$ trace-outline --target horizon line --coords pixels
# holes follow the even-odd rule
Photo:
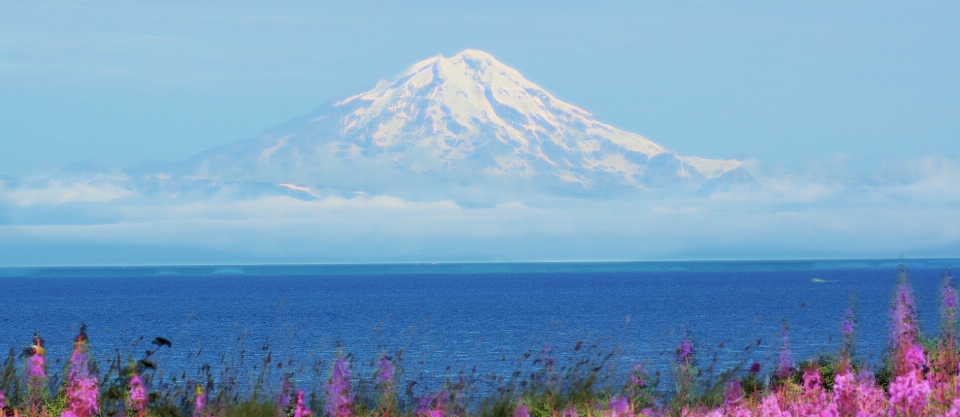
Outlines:
[[[466,273],[605,272],[770,271],[824,270],[858,268],[874,269],[900,266],[950,269],[954,266],[960,266],[960,257],[946,258],[901,258],[830,258],[653,260],[550,261],[489,261],[467,262],[382,262],[360,263],[324,263],[176,264],[110,265],[70,265],[0,266],[0,277],[83,277],[95,272],[105,272],[97,275],[130,276],[129,273],[144,272],[151,276],[254,276],[293,275],[354,275],[358,274],[379,275],[418,273]]]

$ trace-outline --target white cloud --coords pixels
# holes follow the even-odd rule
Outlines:
[[[882,179],[892,184],[889,188],[894,192],[913,197],[935,197],[944,198],[956,201],[960,196],[960,159],[952,159],[932,156],[921,159],[908,161],[892,164],[885,168]]]
[[[85,182],[69,182],[54,180],[40,186],[9,188],[0,183],[0,202],[20,206],[47,205],[54,205],[72,202],[103,202],[132,196],[136,193],[117,185],[107,183]]]
[[[33,263],[109,263],[111,258],[130,263],[200,263],[540,261],[815,258],[936,257],[960,256],[960,162],[937,158],[906,163],[896,176],[859,184],[836,182],[807,182],[794,178],[761,178],[767,187],[758,192],[717,194],[704,197],[669,197],[597,200],[531,197],[486,208],[464,208],[452,201],[417,202],[387,196],[327,197],[308,201],[285,196],[235,197],[227,191],[204,197],[139,196],[110,183],[49,183],[46,187],[6,188],[0,195],[0,263],[10,264],[31,258]],[[68,247],[84,255],[70,258]],[[37,248],[61,248],[44,253]]]

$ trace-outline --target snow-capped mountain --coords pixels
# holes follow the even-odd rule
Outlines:
[[[738,160],[718,160],[679,155],[644,137],[597,121],[589,112],[563,102],[486,53],[468,49],[452,57],[437,56],[415,64],[391,80],[381,81],[369,91],[329,103],[312,112],[265,131],[260,137],[231,143],[204,151],[164,175],[225,181],[264,182],[327,192],[356,192],[413,195],[449,195],[476,188],[499,194],[530,191],[580,195],[609,195],[631,190],[683,188],[694,191],[709,181],[712,185],[729,178],[736,181],[749,176]]]

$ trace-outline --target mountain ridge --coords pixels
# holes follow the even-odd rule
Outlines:
[[[481,188],[496,199],[508,198],[511,193],[539,193],[585,197],[609,196],[646,190],[703,192],[702,187],[722,188],[755,182],[739,159],[712,159],[678,154],[638,134],[624,131],[594,119],[591,113],[560,100],[485,52],[467,49],[449,58],[438,55],[414,64],[390,80],[380,80],[373,88],[341,99],[332,100],[312,111],[265,130],[260,136],[211,148],[177,164],[162,175],[223,181],[280,183],[338,194],[357,192],[433,198],[461,194],[464,188]]]

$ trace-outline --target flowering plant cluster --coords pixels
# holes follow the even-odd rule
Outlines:
[[[97,376],[90,372],[88,339],[86,333],[86,325],[81,325],[80,331],[74,342],[74,349],[69,360],[69,369],[66,382],[65,396],[67,405],[60,417],[90,417],[99,414],[98,395],[99,388]]]
[[[351,393],[351,384],[350,364],[344,357],[339,357],[334,360],[333,370],[326,388],[327,392],[326,399],[326,413],[331,417],[349,417],[353,416],[353,397]]]

